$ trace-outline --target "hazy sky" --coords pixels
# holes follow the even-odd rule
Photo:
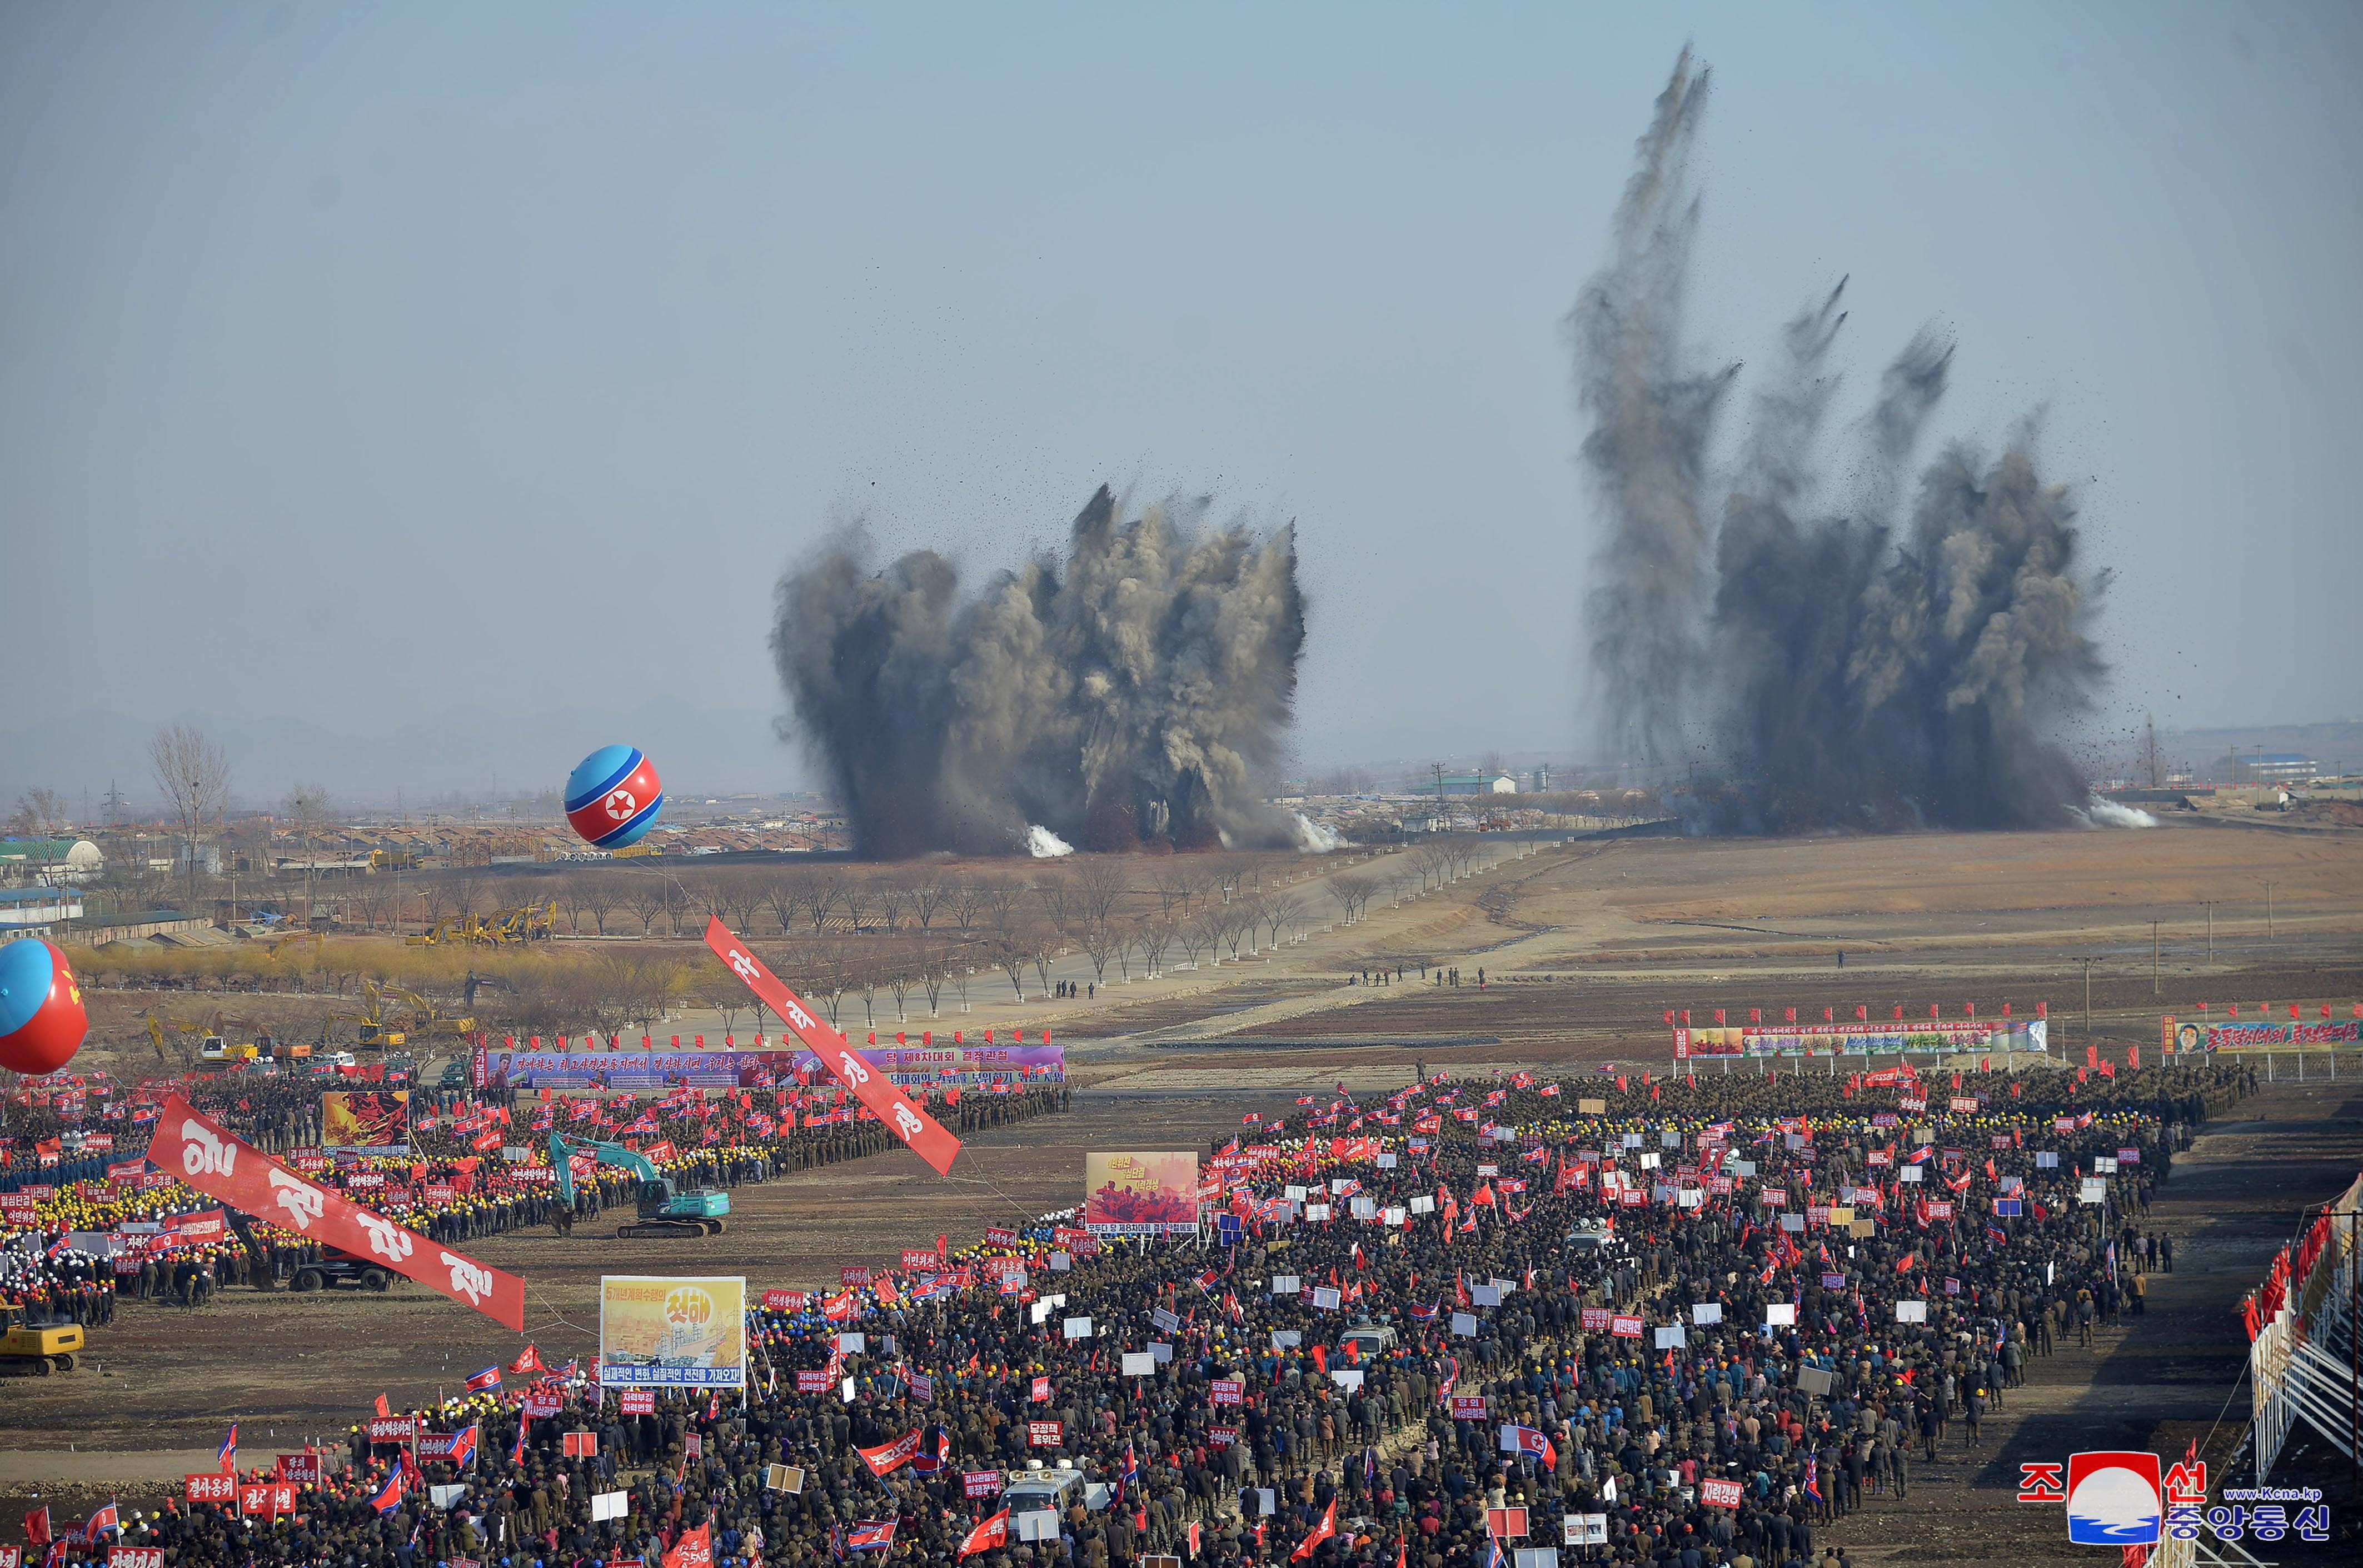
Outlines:
[[[1589,536],[1560,318],[1592,268],[1651,99],[1686,39],[1713,67],[1695,336],[1721,355],[1760,358],[1782,316],[1847,272],[1854,391],[1928,318],[1958,333],[1956,390],[1936,430],[1985,440],[2039,409],[2052,469],[2080,481],[2099,554],[2116,569],[2102,636],[2121,668],[2111,720],[2154,707],[2162,726],[2329,718],[2363,709],[2354,644],[2363,495],[2363,7],[2322,6],[1569,7],[17,5],[0,11],[0,526],[14,679],[0,685],[0,733],[70,708],[302,718],[359,732],[472,702],[521,713],[676,697],[710,707],[779,708],[763,638],[779,568],[835,519],[866,513],[887,546],[949,545],[982,572],[1059,533],[1096,484],[1211,491],[1258,518],[1296,518],[1314,609],[1299,738],[1306,763],[1481,747],[1588,750],[1577,621]]]

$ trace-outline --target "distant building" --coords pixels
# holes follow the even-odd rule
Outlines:
[[[1517,785],[1514,778],[1507,775],[1486,774],[1455,775],[1447,774],[1441,777],[1441,787],[1443,794],[1514,794],[1517,792]]]
[[[2297,754],[2265,754],[2247,759],[2252,782],[2280,784],[2309,782],[2314,776],[2319,767],[2315,759]]]
[[[52,885],[86,882],[104,873],[105,856],[96,845],[85,839],[71,838],[0,838],[0,878],[12,883],[30,881]]]
[[[80,893],[62,889],[30,887],[0,890],[0,943],[33,936],[54,937],[58,926],[80,919],[84,911]]]

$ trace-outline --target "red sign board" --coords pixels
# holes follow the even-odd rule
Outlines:
[[[1613,1336],[1621,1337],[1638,1338],[1642,1336],[1644,1326],[1643,1319],[1637,1315],[1616,1314],[1612,1316],[1611,1331]]]
[[[766,1311],[793,1312],[804,1309],[808,1300],[808,1293],[801,1290],[782,1289],[767,1289],[762,1293],[761,1303]]]
[[[238,1481],[236,1475],[227,1473],[216,1472],[185,1474],[184,1479],[184,1496],[187,1501],[196,1503],[227,1504],[235,1501],[238,1494]]]
[[[1522,1540],[1526,1537],[1528,1529],[1527,1509],[1521,1507],[1501,1507],[1486,1509],[1488,1535],[1498,1540]]]
[[[1062,1423],[1056,1420],[1028,1420],[1028,1446],[1058,1448],[1062,1442]]]
[[[165,1548],[156,1546],[117,1545],[111,1548],[107,1559],[108,1568],[166,1568]],[[14,1568],[16,1560],[12,1555],[6,1562],[9,1568]],[[16,1548],[6,1549],[13,1553]]]
[[[922,1249],[904,1249],[901,1254],[901,1266],[906,1270],[925,1270],[937,1268],[942,1261],[938,1254],[931,1250]]]
[[[521,1402],[521,1410],[527,1417],[538,1419],[554,1418],[560,1413],[563,1401],[562,1395],[557,1391],[537,1388],[525,1396]]]
[[[1485,1396],[1455,1394],[1448,1397],[1451,1417],[1455,1419],[1483,1420],[1487,1418],[1487,1403]]]
[[[830,1383],[830,1375],[825,1370],[801,1370],[796,1373],[796,1386],[799,1393],[819,1394],[826,1392]]]
[[[1215,1406],[1230,1405],[1235,1406],[1243,1404],[1243,1382],[1237,1379],[1218,1379],[1213,1381],[1210,1386],[1210,1403]]]
[[[296,1485],[319,1485],[322,1480],[322,1456],[316,1451],[301,1453],[283,1453],[277,1455],[277,1474],[282,1480]]]
[[[562,1433],[562,1452],[565,1457],[596,1458],[598,1453],[598,1438],[595,1432],[577,1430]]]
[[[239,1487],[239,1507],[241,1513],[250,1517],[262,1516],[274,1518],[282,1512],[293,1512],[295,1507],[295,1486],[286,1482],[270,1483],[245,1483]]]
[[[848,1265],[840,1267],[840,1283],[847,1286],[863,1286],[871,1284],[872,1274],[871,1267],[859,1265]]]
[[[1613,1315],[1612,1309],[1603,1307],[1587,1307],[1581,1309],[1581,1327],[1583,1331],[1596,1332],[1609,1331]]]
[[[394,1417],[375,1417],[369,1421],[369,1433],[372,1443],[409,1441],[414,1434],[416,1418],[408,1416]]]
[[[650,1390],[626,1390],[620,1394],[620,1412],[626,1415],[652,1415],[654,1408],[654,1393]]]
[[[1742,1484],[1736,1481],[1709,1478],[1701,1480],[1699,1490],[1700,1500],[1704,1506],[1737,1508],[1742,1505]]]
[[[964,1496],[971,1498],[990,1497],[1000,1488],[1002,1478],[999,1471],[963,1472],[963,1486]]]

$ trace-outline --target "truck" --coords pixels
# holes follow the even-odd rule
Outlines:
[[[701,1188],[679,1188],[645,1156],[622,1145],[578,1139],[552,1132],[548,1146],[560,1201],[570,1208],[574,1199],[571,1156],[579,1154],[632,1173],[640,1181],[636,1197],[637,1221],[618,1228],[617,1239],[652,1239],[717,1235],[726,1230],[730,1199],[726,1192]]]
[[[0,1338],[0,1370],[13,1375],[47,1376],[55,1372],[72,1372],[77,1364],[77,1353],[85,1348],[84,1328],[77,1324],[28,1325],[14,1324]]]

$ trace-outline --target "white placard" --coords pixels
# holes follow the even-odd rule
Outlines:
[[[2036,1152],[2036,1163],[2038,1169],[2056,1169],[2058,1165],[2058,1155],[2057,1152],[2048,1150]]]
[[[1638,1155],[1638,1167],[1642,1169],[1661,1169],[1662,1155],[1657,1151],[1647,1151]]]
[[[1391,1170],[1398,1168],[1398,1155],[1390,1152],[1382,1152],[1376,1156],[1375,1164],[1377,1168],[1384,1170]]]
[[[1365,1373],[1360,1369],[1332,1369],[1331,1377],[1338,1388],[1349,1390],[1362,1388]]]
[[[2104,1203],[2107,1198],[2107,1184],[2104,1179],[2094,1177],[2086,1177],[2081,1180],[2080,1187],[2080,1203],[2093,1205]]]
[[[1621,1146],[1627,1149],[1641,1149],[1643,1140],[1641,1132],[1626,1132],[1622,1135]]]
[[[626,1518],[627,1513],[628,1493],[625,1491],[594,1493],[591,1502],[591,1518],[594,1522]]]
[[[1353,1185],[1353,1178],[1344,1177],[1332,1177],[1327,1185],[1327,1190],[1333,1197],[1343,1193],[1348,1186]]]
[[[1256,1488],[1259,1515],[1267,1517],[1277,1514],[1276,1488]]]
[[[1302,1202],[1308,1195],[1308,1188],[1303,1185],[1292,1184],[1284,1187],[1282,1195],[1292,1202]]]
[[[840,1332],[837,1337],[837,1347],[840,1353],[848,1354],[862,1353],[866,1347],[866,1335],[861,1332]]]
[[[1460,1337],[1474,1337],[1478,1331],[1478,1320],[1473,1314],[1459,1312],[1452,1313],[1450,1331],[1453,1335]]]
[[[1781,1217],[1781,1227],[1785,1232],[1801,1233],[1805,1230],[1805,1217],[1792,1212],[1784,1212]]]
[[[1151,1342],[1148,1347],[1148,1351],[1153,1362],[1157,1364],[1170,1364],[1172,1357],[1172,1346],[1170,1342]]]
[[[1157,1359],[1149,1352],[1131,1353],[1123,1353],[1121,1373],[1127,1377],[1154,1375]]]
[[[1797,1308],[1794,1303],[1769,1303],[1765,1309],[1765,1324],[1769,1327],[1795,1326]]]
[[[1433,1214],[1436,1207],[1433,1196],[1419,1195],[1412,1197],[1408,1205],[1411,1213],[1418,1215]]]
[[[1900,1323],[1925,1323],[1927,1318],[1926,1302],[1923,1300],[1900,1300],[1895,1303],[1895,1320]]]
[[[1682,1135],[1678,1130],[1665,1129],[1660,1131],[1660,1143],[1662,1148],[1674,1149],[1681,1146]]]
[[[430,1505],[435,1507],[448,1510],[463,1499],[467,1491],[466,1484],[434,1485],[428,1488]],[[594,1496],[594,1506],[598,1500]]]
[[[1281,1275],[1272,1276],[1270,1286],[1271,1293],[1275,1296],[1287,1296],[1299,1294],[1301,1289],[1301,1277],[1293,1275]]]
[[[1514,1550],[1514,1568],[1559,1568],[1559,1549],[1551,1547],[1537,1548],[1517,1548]]]
[[[1304,1210],[1304,1217],[1307,1221],[1318,1222],[1329,1220],[1331,1216],[1331,1206],[1325,1204],[1308,1204]]]
[[[1567,1515],[1563,1517],[1564,1544],[1570,1546],[1605,1545],[1607,1541],[1607,1515],[1603,1513]]]
[[[1687,1346],[1687,1332],[1683,1325],[1676,1323],[1658,1326],[1655,1330],[1655,1348],[1661,1350]]]
[[[1093,1320],[1089,1316],[1066,1318],[1062,1320],[1063,1339],[1071,1341],[1093,1337]]]
[[[1041,1510],[1014,1515],[1018,1539],[1022,1541],[1058,1541],[1060,1536],[1060,1516],[1054,1511]]]
[[[1722,1304],[1718,1302],[1702,1302],[1692,1304],[1692,1321],[1694,1325],[1718,1324],[1723,1321],[1724,1315]]]
[[[1407,1209],[1402,1206],[1390,1206],[1382,1211],[1381,1218],[1382,1223],[1389,1227],[1400,1227],[1407,1223]]]
[[[1312,1293],[1312,1305],[1315,1309],[1327,1310],[1337,1310],[1341,1308],[1342,1297],[1340,1290],[1326,1286],[1315,1286]]]
[[[1048,1264],[1052,1272],[1070,1272],[1071,1268],[1071,1253],[1062,1251],[1050,1253]]]
[[[1498,1307],[1501,1303],[1501,1292],[1498,1287],[1489,1284],[1478,1284],[1470,1291],[1474,1305],[1484,1307]]]
[[[1270,1341],[1275,1351],[1299,1347],[1302,1342],[1302,1331],[1294,1330],[1275,1330],[1270,1331]]]
[[[1916,1185],[1923,1182],[1924,1178],[1923,1167],[1916,1165],[1906,1165],[1899,1169],[1897,1173],[1898,1179],[1901,1183]]]

